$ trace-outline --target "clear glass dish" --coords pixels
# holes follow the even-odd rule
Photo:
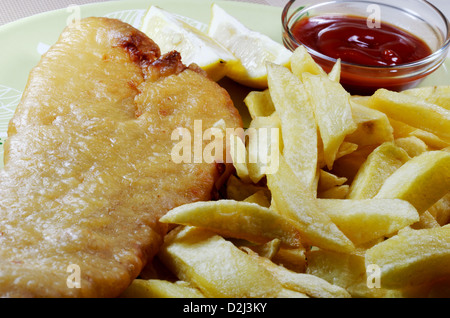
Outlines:
[[[414,87],[430,74],[440,67],[447,57],[450,41],[450,26],[449,22],[441,11],[427,1],[421,0],[368,0],[346,1],[339,0],[335,1],[319,0],[290,0],[282,12],[283,34],[283,42],[286,47],[293,50],[300,45],[304,45],[310,54],[325,71],[329,72],[337,60],[302,44],[296,39],[291,31],[294,24],[299,20],[305,17],[328,15],[351,15],[363,17],[371,20],[376,12],[383,22],[393,25],[410,33],[422,39],[432,50],[432,54],[422,59],[413,62],[391,66],[368,66],[341,61],[341,83],[351,94],[369,95],[379,88],[385,88],[396,91]]]

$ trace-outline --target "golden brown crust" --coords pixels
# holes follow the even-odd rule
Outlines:
[[[205,163],[175,163],[170,153],[177,141],[171,138],[171,133],[179,127],[192,128],[195,120],[203,120],[203,130],[222,118],[228,127],[240,127],[242,122],[226,91],[213,82],[182,65],[177,54],[160,57],[156,44],[128,24],[108,18],[89,18],[81,21],[79,27],[68,27],[30,74],[29,81],[9,127],[5,168],[0,173],[0,297],[114,297],[119,295],[139,273],[148,259],[155,255],[168,227],[158,222],[160,216],[173,207],[190,202],[209,199],[218,175],[216,165]],[[71,288],[67,285],[69,264],[80,267],[81,288]],[[157,73],[156,82],[147,77]]]
[[[182,62],[180,53],[176,51],[172,51],[165,54],[159,58],[150,63],[145,69],[145,74],[146,80],[155,81],[161,77],[165,77],[176,74],[180,73],[187,68]]]

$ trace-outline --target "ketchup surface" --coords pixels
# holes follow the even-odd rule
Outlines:
[[[425,42],[417,37],[405,31],[386,23],[381,22],[379,28],[369,28],[366,19],[362,17],[352,16],[319,16],[304,18],[295,23],[291,30],[294,37],[308,47],[330,57],[351,63],[369,66],[393,66],[415,61],[423,58],[431,54],[431,50]]]

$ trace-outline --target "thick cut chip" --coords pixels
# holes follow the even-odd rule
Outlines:
[[[291,61],[290,63],[291,69],[294,75],[295,75],[300,79],[302,79],[302,74],[306,72],[311,74],[318,75],[326,75],[325,71],[317,64],[304,46],[298,46],[294,51],[291,57]]]
[[[435,219],[438,223],[442,226],[450,222],[450,192],[447,194],[432,206],[428,209],[428,211]]]
[[[247,250],[251,256],[260,264],[274,275],[280,282],[283,286],[285,288],[293,290],[297,292],[303,293],[311,297],[332,298],[349,298],[350,294],[343,288],[332,284],[321,278],[313,275],[302,273],[297,273],[278,265],[277,265],[268,259],[258,256],[257,254]]]
[[[355,200],[321,199],[318,203],[322,209],[341,230],[355,245],[360,245],[384,236],[389,236],[401,229],[414,223],[419,221],[419,215],[416,210],[412,205],[405,201],[397,199],[377,199]]]
[[[286,268],[295,272],[304,272],[307,265],[306,261],[307,261],[305,257],[306,251],[305,247],[295,248],[294,249],[286,248],[281,247],[275,255],[270,259],[275,263]]]
[[[338,59],[331,70],[328,74],[328,78],[333,81],[336,82],[340,82],[341,66],[341,59]]]
[[[306,93],[303,85],[300,80],[285,67],[273,64],[268,64],[268,79],[269,91],[277,113],[280,119],[282,132],[283,144],[283,155],[293,172],[303,184],[305,188],[315,194],[314,186],[316,178],[318,159],[317,127],[312,106]]]
[[[226,198],[233,200],[242,201],[259,191],[263,191],[268,198],[271,198],[270,190],[266,187],[244,182],[235,176],[231,175],[228,180],[226,186]]]
[[[235,166],[237,176],[244,182],[250,182],[249,172],[247,164],[248,160],[247,150],[244,142],[239,135],[233,135],[230,139],[230,154],[232,161],[234,168]]]
[[[343,199],[347,196],[349,189],[349,185],[339,185],[341,186],[336,186],[327,190],[319,192],[318,192],[317,196],[318,198],[327,199]]]
[[[416,137],[420,139],[429,147],[435,149],[440,149],[445,148],[450,146],[450,140],[444,140],[440,138],[434,134],[420,129],[415,129],[410,133],[411,137]]]
[[[446,226],[437,228],[417,230],[406,230],[402,231],[397,235],[367,250],[366,255],[366,267],[370,265],[377,265],[380,269],[380,281],[382,287],[397,288],[420,284],[450,275],[450,232],[450,227]]]
[[[379,89],[370,97],[369,106],[385,113],[388,117],[405,123],[409,125],[432,133],[446,140],[450,140],[450,110],[444,108],[413,96],[396,92],[389,91],[385,89]]]
[[[204,297],[199,290],[190,286],[185,282],[179,281],[175,282],[165,281],[167,280],[153,279],[146,280],[142,279],[135,279],[127,289],[121,294],[121,298],[202,298]]]
[[[346,289],[352,297],[360,298],[375,297],[386,297],[392,295],[389,290],[382,288],[378,281],[378,277],[371,277],[372,271],[366,271],[364,255],[360,255],[357,253],[340,253],[317,249],[307,252],[308,265],[306,273],[316,276],[336,285]]]
[[[249,138],[247,149],[248,155],[248,163],[247,165],[249,177],[254,183],[258,183],[266,174],[275,173],[278,168],[279,162],[279,157],[280,149],[283,147],[281,137],[280,120],[277,114],[273,113],[271,116],[265,117],[257,117],[251,121],[250,126],[246,131],[246,134]]]
[[[391,142],[386,142],[379,146],[368,156],[366,161],[360,167],[351,185],[347,198],[352,199],[366,199],[373,198],[378,192],[384,183],[386,179],[406,162],[410,159],[410,158],[406,152]]]
[[[170,269],[181,279],[200,289],[203,294],[208,297],[275,297],[281,291],[281,285],[268,270],[254,261],[248,254],[238,248],[230,242],[212,232],[192,227],[181,227],[168,234],[158,255],[165,265]]]
[[[418,230],[419,229],[433,228],[440,227],[439,223],[436,220],[431,213],[427,210],[420,215],[420,217],[419,221],[411,225],[410,228]]]
[[[399,138],[394,141],[395,145],[396,145],[404,150],[405,150],[409,157],[415,157],[429,150],[427,145],[425,142],[418,138],[414,136],[408,136],[410,137],[405,137]]]
[[[361,166],[367,159],[367,158],[377,146],[371,145],[370,146],[366,146],[358,148],[357,150],[347,155],[342,157],[335,161],[332,172],[337,175],[343,177],[347,178],[349,185],[351,183],[359,170]]]
[[[353,118],[358,128],[350,135],[346,136],[345,140],[357,144],[358,146],[377,145],[384,143],[382,142],[392,141],[394,140],[392,127],[387,116],[383,113],[352,101],[351,106]]]
[[[324,158],[326,165],[331,170],[339,148],[346,136],[354,132],[357,128],[352,116],[350,100],[350,96],[340,84],[329,79],[325,76],[313,75],[304,72],[302,77],[304,86],[308,94],[310,102],[313,106],[314,113],[320,133],[323,144]]]
[[[430,103],[432,103],[447,109],[450,110],[450,86],[446,85],[441,86],[437,86],[421,87],[409,89],[402,92],[402,93],[420,98]]]
[[[257,117],[266,117],[272,115],[275,110],[270,94],[269,90],[267,89],[263,91],[252,91],[245,97],[244,102],[248,109],[251,117],[253,120]]]
[[[354,250],[354,245],[339,229],[321,209],[316,199],[304,188],[302,184],[292,171],[282,155],[280,158],[280,166],[276,174],[267,175],[267,183],[270,190],[277,209],[280,213],[290,218],[296,223],[298,228],[302,235],[302,239],[313,245],[324,248],[338,251],[347,252]]]
[[[443,197],[450,191],[450,152],[442,151],[429,151],[411,159],[394,172],[385,182],[375,197],[376,198],[396,198],[408,201],[416,208],[419,214],[425,211]]]
[[[282,288],[282,289],[278,295],[277,294],[277,298],[309,298],[306,294],[294,291],[286,288]]]
[[[300,247],[300,236],[298,231],[292,222],[274,211],[254,203],[230,200],[218,200],[220,201],[197,202],[183,205],[171,210],[159,220],[161,222],[188,225],[204,228],[227,237],[240,238],[259,243],[264,243],[276,238],[280,239],[285,246],[296,247]]]
[[[445,140],[434,134],[434,133],[413,127],[403,122],[389,118],[389,121],[393,129],[394,139],[411,137],[413,136],[418,138],[425,142],[429,147],[436,150],[444,148],[450,146],[450,140]]]
[[[261,190],[257,192],[248,197],[244,200],[245,202],[254,203],[255,203],[261,206],[269,208],[270,207],[270,203],[269,198],[264,191]]]
[[[339,177],[333,174],[322,169],[319,170],[318,191],[323,191],[328,190],[337,186],[340,186],[344,184],[347,180],[347,178],[343,177]]]

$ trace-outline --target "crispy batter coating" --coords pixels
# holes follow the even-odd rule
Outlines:
[[[161,57],[158,46],[141,32],[118,20],[103,18],[86,18],[80,23],[66,28],[55,45],[47,52],[31,73],[21,101],[9,126],[5,152],[5,168],[0,171],[0,297],[114,297],[119,295],[140,272],[147,260],[154,256],[167,229],[157,221],[169,209],[185,203],[209,199],[218,174],[215,163],[174,163],[170,151],[178,141],[171,138],[171,134],[178,126],[192,129],[194,120],[202,120],[204,130],[222,118],[229,128],[242,127],[241,119],[227,92],[205,76],[182,65],[179,54],[174,53]],[[81,277],[80,288],[67,282],[76,283],[77,266]]]

